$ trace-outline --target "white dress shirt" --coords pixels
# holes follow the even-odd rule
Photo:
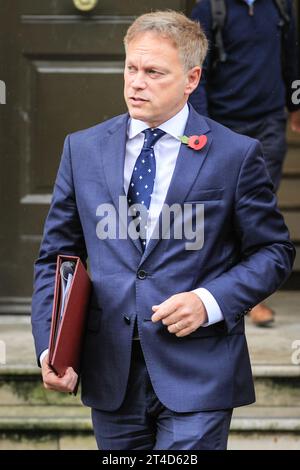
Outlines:
[[[156,173],[147,222],[146,243],[150,238],[162,209],[175,167],[176,162],[181,142],[178,136],[183,136],[189,113],[187,103],[185,106],[173,117],[159,126],[166,134],[159,139],[154,147],[156,163]],[[142,121],[134,119],[129,119],[128,125],[124,172],[124,186],[125,194],[127,194],[135,162],[141,151],[144,141],[144,135],[142,131],[149,127]],[[208,317],[208,322],[201,326],[205,327],[223,320],[223,315],[217,302],[211,293],[206,289],[200,287],[192,291],[200,297],[205,307]],[[46,349],[40,356],[40,364],[48,351]]]

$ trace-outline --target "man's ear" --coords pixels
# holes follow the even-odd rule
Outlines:
[[[198,66],[196,66],[194,67],[188,71],[187,76],[187,84],[185,88],[186,94],[189,95],[196,89],[199,83],[201,76],[202,69]]]

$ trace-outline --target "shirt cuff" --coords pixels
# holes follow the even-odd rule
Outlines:
[[[46,355],[48,354],[49,350],[50,349],[47,349],[43,351],[40,355],[39,360],[41,366],[42,364],[42,362]]]
[[[205,327],[206,327],[218,322],[223,321],[224,317],[218,303],[217,302],[213,296],[207,289],[203,288],[198,288],[192,291],[194,293],[199,296],[204,305],[205,306],[208,318],[208,322],[205,323],[200,326]]]

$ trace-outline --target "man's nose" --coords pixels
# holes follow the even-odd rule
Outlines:
[[[143,88],[142,89],[146,87],[146,83],[145,76],[143,72],[137,72],[134,76],[132,80],[131,85],[134,88],[139,89]]]

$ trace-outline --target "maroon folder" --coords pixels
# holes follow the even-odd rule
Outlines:
[[[49,363],[53,370],[59,375],[63,375],[68,367],[72,367],[78,375],[80,371],[80,358],[85,329],[86,319],[90,296],[91,288],[91,282],[88,274],[84,266],[79,257],[71,256],[59,255],[57,261],[52,318],[49,348]],[[66,265],[61,269],[63,262],[70,262],[72,266],[71,270],[73,273],[69,280],[69,291],[63,296],[64,288],[62,284],[61,271]]]

